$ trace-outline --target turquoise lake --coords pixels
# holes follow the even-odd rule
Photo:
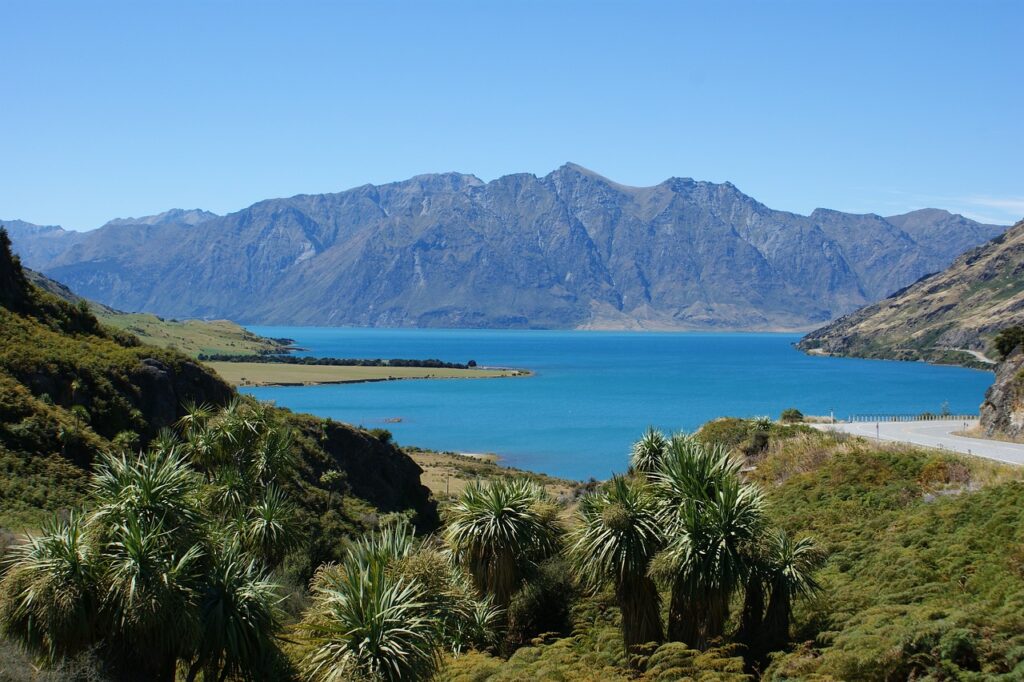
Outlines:
[[[534,377],[458,380],[413,380],[324,386],[248,388],[245,392],[294,410],[392,431],[398,443],[442,450],[498,453],[508,465],[570,478],[603,478],[626,469],[629,447],[649,424],[668,431],[692,429],[717,416],[777,416],[786,407],[796,407],[807,414],[894,413],[939,412],[945,402],[954,413],[975,413],[993,376],[990,372],[914,363],[806,356],[791,346],[800,335],[739,333],[625,333],[613,332],[252,327],[259,335],[294,338],[308,356],[430,359],[532,369]]]

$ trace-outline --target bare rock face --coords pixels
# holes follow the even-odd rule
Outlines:
[[[87,298],[121,309],[176,317],[227,318],[244,323],[373,326],[547,328],[806,329],[852,311],[949,264],[961,251],[1000,234],[1006,228],[981,224],[937,210],[887,217],[818,210],[808,216],[770,209],[731,185],[673,177],[653,187],[627,187],[571,163],[542,177],[515,173],[486,183],[470,175],[451,173],[426,175],[379,186],[367,185],[339,193],[266,200],[225,217],[174,210],[151,218],[121,219],[85,234],[16,224],[11,237],[28,265],[64,283]]]
[[[233,394],[230,388],[205,369],[190,361],[183,361],[174,365],[152,358],[144,358],[131,376],[131,383],[136,389],[135,402],[137,407],[147,418],[147,423],[153,436],[162,428],[173,426],[184,414],[185,406],[191,403],[221,405],[227,403]]]
[[[986,393],[981,408],[980,423],[987,437],[1001,436],[1015,438],[1024,437],[1024,347],[1018,347],[997,368],[995,381]]]

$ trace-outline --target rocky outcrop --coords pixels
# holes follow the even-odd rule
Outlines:
[[[84,235],[20,226],[11,233],[27,264],[64,283],[85,297],[122,309],[178,317],[227,318],[250,323],[443,327],[745,329],[806,329],[849,312],[948,265],[961,252],[1003,231],[934,209],[888,218],[819,209],[808,216],[773,210],[733,186],[673,177],[654,187],[627,187],[571,163],[546,175],[513,174],[485,183],[473,176],[454,173],[422,176],[381,186],[368,185],[340,193],[267,200],[222,218],[175,211],[153,219],[117,220]]]
[[[951,361],[978,366],[976,354],[988,351],[992,338],[1003,328],[1024,323],[1024,220],[991,241],[964,254],[944,271],[925,277],[876,304],[865,307],[809,334],[798,343],[800,348],[829,354],[896,359]]]
[[[434,530],[441,524],[437,506],[428,488],[421,483],[422,468],[390,440],[389,434],[381,431],[370,432],[333,421],[316,419],[305,415],[294,415],[290,421],[303,432],[310,442],[317,442],[316,451],[308,450],[304,458],[309,468],[307,475],[311,481],[317,481],[326,470],[333,469],[343,473],[345,485],[350,493],[368,502],[382,513],[414,510],[413,521],[419,531],[426,533]]]
[[[980,425],[987,437],[1007,437],[1015,439],[1024,438],[1024,348],[1018,347],[998,366],[994,383],[987,391],[980,412]]]
[[[135,406],[146,416],[146,423],[150,433],[143,435],[155,435],[160,429],[173,426],[184,414],[185,406],[191,404],[225,405],[234,393],[226,384],[208,370],[193,362],[184,360],[172,363],[153,358],[143,358],[138,367],[130,374],[129,383],[134,388],[133,395]]]

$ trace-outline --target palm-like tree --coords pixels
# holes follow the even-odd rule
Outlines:
[[[656,586],[648,575],[650,562],[662,546],[657,503],[641,481],[615,477],[603,489],[582,499],[579,509],[580,527],[574,532],[571,556],[578,572],[592,587],[608,583],[613,584],[622,615],[623,640],[628,653],[637,645],[661,641],[663,634],[660,611],[660,597]]]
[[[101,456],[92,478],[91,491],[97,505],[89,522],[103,534],[133,521],[146,530],[160,528],[162,533],[179,539],[177,548],[183,552],[196,543],[203,516],[199,508],[199,478],[194,470],[188,465],[179,448],[173,446],[166,449],[155,448],[140,456],[108,453]]]
[[[632,447],[630,459],[630,471],[646,475],[650,474],[659,468],[669,444],[663,433],[650,426],[644,434]]]
[[[350,543],[347,552],[347,561],[353,562],[364,567],[379,564],[389,567],[393,566],[396,562],[408,557],[418,550],[418,544],[414,529],[409,523],[403,522],[387,526],[370,535],[357,538]]]
[[[199,404],[193,401],[189,401],[183,404],[184,414],[178,421],[177,425],[187,439],[191,439],[192,436],[206,430],[206,427],[210,419],[216,414],[216,410],[210,405],[206,403]]]
[[[158,525],[149,527],[132,518],[113,528],[104,551],[105,574],[103,578],[105,610],[109,613],[111,628],[110,636],[124,655],[123,667],[127,670],[143,670],[150,679],[173,682],[178,659],[189,656],[194,648],[198,631],[198,594],[201,585],[203,550],[196,544],[179,553],[170,535]]]
[[[486,485],[475,482],[467,486],[460,498],[451,509],[445,537],[456,555],[467,568],[479,593],[492,597],[498,608],[507,609],[512,596],[520,586],[528,569],[556,551],[561,528],[541,488],[525,479],[502,479]]]
[[[702,649],[723,632],[728,613],[730,598],[746,577],[749,564],[745,548],[760,532],[764,523],[764,497],[757,487],[742,482],[739,476],[740,463],[731,457],[724,448],[707,445],[692,439],[685,442],[672,443],[662,468],[655,474],[655,484],[662,501],[662,523],[671,541],[652,566],[652,573],[671,585],[668,637]]]
[[[671,521],[676,510],[681,508],[687,501],[710,497],[725,479],[738,477],[743,463],[731,454],[727,448],[719,444],[709,444],[685,434],[675,434],[670,441],[661,465],[652,475],[656,494],[662,502],[667,521]]]
[[[269,425],[265,427],[263,436],[255,443],[250,456],[249,467],[252,480],[261,485],[267,485],[273,482],[286,480],[291,476],[295,463],[295,448],[294,437],[290,430],[280,425]]]
[[[51,662],[95,645],[112,673],[128,679],[173,680],[180,664],[189,665],[189,676],[224,680],[228,674],[247,676],[262,672],[277,652],[274,638],[279,627],[276,589],[265,576],[264,561],[277,562],[296,537],[292,504],[269,476],[248,476],[254,461],[267,474],[284,460],[276,450],[289,442],[288,437],[265,437],[276,425],[266,420],[267,411],[239,404],[228,418],[203,416],[200,409],[192,410],[185,431],[190,440],[209,431],[208,422],[232,420],[248,449],[231,451],[232,459],[213,459],[207,480],[189,465],[191,440],[183,443],[171,431],[163,431],[144,454],[109,453],[99,457],[90,486],[92,510],[85,521],[79,515],[47,527],[45,534],[15,548],[0,578],[0,630]],[[272,444],[270,454],[250,447],[261,439]],[[247,461],[234,457],[254,453]]]
[[[301,537],[297,514],[294,506],[286,494],[274,485],[269,485],[260,499],[250,507],[246,516],[243,535],[244,545],[257,556],[261,557],[269,566],[277,566],[288,551],[297,545]]]
[[[257,562],[247,555],[236,545],[229,545],[225,550],[215,556],[199,602],[199,630],[197,654],[189,669],[187,679],[192,682],[200,671],[205,670],[204,679],[215,680],[219,670],[221,679],[230,674],[246,674],[266,668],[276,647],[273,637],[280,627],[281,616],[278,589]]]
[[[825,555],[813,540],[806,537],[795,541],[786,531],[778,530],[769,534],[767,570],[770,596],[764,622],[765,626],[767,651],[782,649],[788,642],[793,600],[798,597],[808,598],[822,589],[813,574],[824,563]]]
[[[27,542],[13,548],[7,562],[8,569],[0,582],[0,633],[19,642],[51,664],[63,656],[72,656],[86,649],[96,641],[98,567],[95,554],[87,537],[82,517],[74,513],[65,521],[49,522],[41,536],[29,538]]]
[[[307,678],[316,682],[341,682],[355,679],[379,682],[430,680],[437,668],[439,659],[436,623],[428,609],[420,584],[390,574],[385,562],[371,558],[367,563],[351,556],[344,564],[324,567],[319,570],[312,584],[313,604],[303,621],[302,628],[309,638],[309,647],[299,666]]]

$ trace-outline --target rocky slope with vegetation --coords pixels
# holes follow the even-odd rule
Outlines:
[[[28,265],[70,285],[77,293],[120,309],[184,318],[226,318],[246,323],[384,326],[753,329],[809,328],[879,299],[927,273],[943,269],[960,253],[1001,233],[1004,227],[980,224],[943,211],[927,210],[889,218],[818,209],[808,217],[771,209],[731,186],[675,177],[653,187],[627,187],[570,163],[543,177],[517,173],[485,183],[472,176],[450,173],[328,194],[266,200],[225,217],[205,216],[199,224],[190,223],[178,212],[151,219],[118,220],[86,234],[12,223],[15,245]]]
[[[807,335],[798,344],[803,350],[861,357],[954,362],[982,367],[992,364],[978,359],[978,354],[991,358],[997,357],[992,344],[996,334],[1004,328],[1024,323],[1024,221],[987,243],[960,256],[945,270],[922,279],[875,304],[863,308]]]
[[[980,429],[988,438],[1002,438],[1019,441],[1024,439],[1024,348],[1021,344],[1024,340],[1024,326],[1006,328],[995,337],[996,349],[1003,357],[996,369],[994,382],[986,392],[980,411]]]
[[[0,479],[0,526],[19,528],[37,524],[43,512],[71,508],[80,502],[86,474],[98,454],[111,448],[143,447],[184,416],[188,404],[226,405],[237,397],[233,390],[209,369],[179,352],[146,345],[129,333],[102,325],[84,301],[74,304],[33,286],[10,251],[6,233],[0,230],[0,453],[3,475]],[[390,442],[387,433],[372,434],[341,424],[279,410],[295,432],[300,455],[299,480],[310,525],[324,529],[323,552],[337,551],[328,545],[340,532],[372,527],[378,513],[402,512],[426,529],[437,525],[436,511],[427,491],[419,482],[420,468]],[[331,486],[321,482],[324,473],[335,471]]]

